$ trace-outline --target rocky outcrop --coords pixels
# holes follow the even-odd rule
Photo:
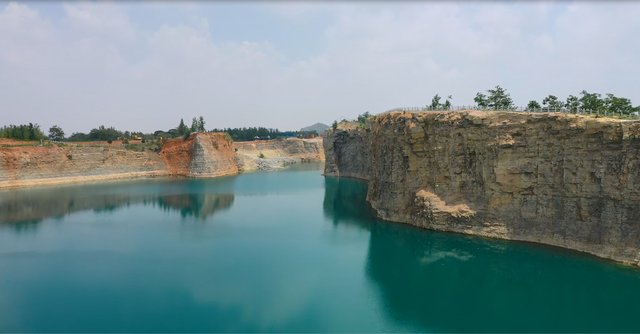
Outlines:
[[[147,177],[169,176],[210,177],[238,174],[238,172],[231,140],[223,133],[196,133],[185,139],[174,139],[166,141],[160,153],[149,151],[138,151],[130,150],[119,144],[92,143],[38,146],[29,145],[21,146],[8,146],[0,148],[0,188],[61,184]]]
[[[221,133],[195,133],[186,138],[178,138],[165,141],[159,153],[148,150],[136,151],[119,142],[108,143],[103,142],[53,144],[42,145],[36,142],[0,141],[0,189],[4,188],[100,181],[146,177],[171,176],[194,177],[213,177],[236,174],[241,171],[264,170],[279,169],[291,164],[324,160],[324,153],[321,139],[280,139],[233,143],[228,135]]]
[[[240,171],[269,170],[280,169],[292,164],[308,162],[324,161],[324,151],[322,145],[322,139],[318,137],[317,138],[305,139],[294,138],[267,140],[260,140],[244,142],[235,142],[233,145],[236,152],[237,163]]]
[[[227,175],[233,175],[238,173],[238,168],[235,161],[235,156],[230,138],[223,133],[196,133],[185,139],[174,139],[167,141],[163,147],[161,154],[167,164],[170,175],[178,176],[199,177],[213,177]]]
[[[341,128],[340,131],[333,131],[324,137],[323,145],[325,152],[325,174],[328,175],[368,179],[371,171],[369,129],[354,127],[349,128]]]
[[[376,116],[363,128],[339,129],[328,132],[325,142],[327,175],[356,177],[369,180],[367,199],[380,218],[431,229],[548,244],[578,250],[630,264],[640,265],[640,171],[640,122],[548,113],[539,114],[463,111],[416,113],[392,112]]]

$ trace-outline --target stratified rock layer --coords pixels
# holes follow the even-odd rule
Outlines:
[[[507,239],[538,242],[577,250],[640,266],[640,122],[547,113],[537,114],[463,111],[416,113],[393,112],[380,115],[368,121],[365,127],[330,131],[325,139],[326,175],[355,177],[369,180],[368,201],[381,218],[431,229]]]
[[[294,138],[267,140],[261,140],[242,142],[235,142],[233,145],[236,152],[237,163],[240,171],[271,170],[283,168],[289,165],[304,162],[316,162],[324,160],[324,151],[322,147],[322,138],[318,137],[317,138],[307,139]]]
[[[88,182],[145,177],[170,176],[197,177],[213,177],[237,174],[241,171],[249,171],[263,169],[278,169],[294,163],[318,161],[324,160],[324,152],[321,138],[305,139],[292,138],[233,143],[226,133],[194,133],[187,137],[165,140],[160,152],[128,150],[127,146],[117,141],[112,143],[98,142],[56,144],[48,143],[44,146],[36,142],[26,142],[7,140],[0,141],[0,189],[18,187]]]
[[[238,174],[238,169],[231,140],[222,133],[195,133],[185,139],[171,139],[164,144],[160,153],[149,151],[138,152],[126,149],[122,144],[93,143],[54,145],[39,147],[31,144],[0,148],[0,188],[47,185],[145,177],[169,176],[210,177]]]
[[[185,139],[173,139],[164,144],[161,153],[168,167],[169,175],[196,177],[213,177],[227,175],[233,175],[238,173],[238,168],[235,161],[235,155],[232,145],[232,141],[223,133],[196,133]]]

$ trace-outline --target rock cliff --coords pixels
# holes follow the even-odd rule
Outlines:
[[[169,174],[176,176],[201,177],[213,177],[227,175],[233,175],[238,173],[238,168],[235,161],[235,156],[231,141],[224,133],[196,133],[185,139],[174,139],[167,141],[163,147],[161,154],[165,161],[168,167]]]
[[[213,177],[236,174],[240,171],[249,171],[259,169],[276,169],[295,163],[324,160],[324,153],[321,139],[283,139],[233,143],[225,133],[195,133],[185,139],[181,138],[166,140],[159,153],[147,150],[141,151],[130,150],[118,142],[109,143],[103,142],[52,144],[42,146],[38,143],[15,142],[7,140],[0,142],[0,189],[5,188],[41,185],[47,185],[143,177],[172,176],[197,177]]]
[[[267,140],[262,140],[243,142],[235,142],[234,146],[237,156],[237,163],[240,171],[269,170],[283,168],[288,165],[303,162],[320,161],[324,160],[324,151],[322,145],[322,138],[305,139],[294,138]]]
[[[379,217],[387,220],[406,223],[429,229],[548,244],[581,251],[630,264],[640,265],[640,172],[640,122],[548,113],[539,114],[463,111],[417,113],[393,112],[375,116],[362,128],[340,128],[329,132],[325,140],[326,160],[325,175],[363,178],[369,181],[367,199]]]

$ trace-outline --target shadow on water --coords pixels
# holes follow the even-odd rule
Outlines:
[[[345,225],[350,225],[369,230],[376,218],[366,199],[367,189],[367,183],[361,180],[331,177],[325,177],[325,192],[323,204],[323,210],[325,217],[331,220],[334,226]]]
[[[640,271],[579,254],[535,245],[429,231],[375,219],[366,202],[366,184],[362,181],[326,177],[325,182],[324,214],[336,225],[349,224],[370,231],[370,236],[365,269],[366,276],[377,292],[386,317],[403,327],[418,331],[507,332],[567,332],[639,332],[640,326],[636,316],[640,307]]]
[[[141,182],[75,186],[55,188],[29,189],[0,193],[0,226],[9,227],[18,232],[34,231],[42,220],[49,218],[60,218],[78,212],[86,211],[103,212],[112,212],[119,209],[135,205],[143,205],[152,206],[169,211],[178,211],[183,218],[192,217],[204,220],[212,216],[218,211],[228,209],[232,206],[235,198],[233,193],[220,193],[200,183],[168,181],[164,182]],[[231,190],[229,185],[224,184],[233,181],[230,179],[219,183],[223,185],[218,190]]]

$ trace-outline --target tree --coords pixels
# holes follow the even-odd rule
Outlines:
[[[445,103],[443,105],[443,109],[445,110],[449,110],[451,109],[451,105],[452,95],[449,95],[445,101]]]
[[[580,107],[580,102],[577,96],[571,95],[569,95],[566,100],[565,107],[566,108],[570,111],[573,112],[577,112],[579,107]]]
[[[432,109],[437,109],[441,106],[440,102],[441,98],[437,93],[432,99],[432,101],[430,107]]]
[[[512,107],[513,103],[512,99],[511,99],[509,94],[503,89],[498,85],[493,89],[486,90],[489,94],[487,99],[489,107],[495,110],[502,109],[509,109]]]
[[[548,108],[550,110],[561,110],[563,106],[563,104],[556,96],[552,95],[549,95],[543,99],[542,104]]]
[[[357,116],[357,119],[358,123],[364,124],[369,117],[371,116],[369,112],[368,111],[364,113]]]
[[[38,140],[43,139],[44,135],[40,129],[38,124],[28,123],[29,124],[15,125],[11,125],[0,128],[0,138],[9,138],[21,140]]]
[[[532,100],[528,102],[527,106],[527,110],[529,111],[533,111],[541,108],[540,104],[536,101],[534,100]]]
[[[512,108],[513,102],[509,94],[503,89],[498,85],[493,89],[487,90],[488,96],[478,92],[474,100],[479,107],[484,108],[490,108],[495,110],[504,109],[508,109]]]
[[[192,119],[192,123],[190,128],[191,132],[197,132],[198,128],[198,121],[195,117]]]
[[[49,134],[48,136],[50,140],[55,141],[60,141],[64,140],[64,132],[59,126],[55,125],[49,129]]]
[[[635,108],[632,105],[630,99],[617,97],[612,94],[605,94],[608,96],[604,100],[604,106],[607,111],[611,113],[619,113],[627,115],[635,112]]]
[[[189,129],[185,124],[183,120],[184,119],[181,119],[178,127],[177,128],[177,135],[179,136],[183,136],[189,133]]]
[[[600,94],[596,93],[589,93],[584,89],[580,94],[582,95],[579,100],[581,109],[589,110],[595,112],[599,112],[604,110],[604,101],[600,98]]]
[[[112,141],[117,139],[119,137],[123,136],[122,132],[117,130],[113,127],[106,128],[106,127],[102,125],[97,128],[91,130],[88,136],[90,140]]]
[[[487,108],[488,106],[488,101],[486,95],[483,94],[479,92],[475,95],[474,102],[481,108]]]
[[[200,116],[198,122],[198,131],[201,132],[205,132],[205,122],[203,116]]]
[[[334,120],[334,122],[332,124],[332,128],[334,131],[337,130],[338,124],[336,120]]]

